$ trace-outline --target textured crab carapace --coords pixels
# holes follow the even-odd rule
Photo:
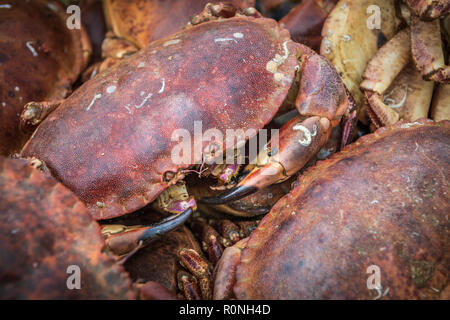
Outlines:
[[[201,121],[203,129],[216,128],[223,132],[230,128],[259,129],[272,118],[283,101],[293,80],[297,63],[296,54],[296,44],[289,40],[289,34],[272,20],[251,18],[240,16],[234,18],[205,22],[153,43],[130,58],[99,75],[82,86],[43,121],[23,150],[23,156],[35,156],[45,162],[52,173],[79,196],[85,202],[95,218],[100,219],[110,218],[137,210],[153,200],[166,188],[182,178],[182,171],[200,159],[188,159],[188,164],[178,164],[171,160],[171,152],[178,143],[171,138],[176,129],[185,129],[193,133],[194,121]],[[267,64],[277,56],[284,57],[274,69],[267,69]],[[202,147],[207,147],[209,142],[204,142]]]
[[[65,98],[70,91],[72,84],[86,65],[90,52],[90,45],[83,28],[70,30],[66,27],[67,14],[58,1],[48,0],[39,0],[26,2],[19,0],[12,0],[2,3],[0,10],[0,113],[0,154],[10,154],[19,151],[29,136],[19,130],[19,115],[26,103],[32,100],[57,100]]]
[[[276,204],[272,210],[262,221],[246,243],[237,248],[226,251],[223,256],[227,261],[219,262],[224,272],[218,274],[216,282],[223,290],[214,294],[218,297],[228,297],[233,280],[228,274],[235,272],[237,281],[233,288],[236,297],[242,299],[366,299],[375,298],[408,299],[449,299],[448,280],[450,275],[449,234],[449,203],[450,123],[446,121],[435,123],[430,120],[422,120],[414,123],[401,122],[390,128],[383,128],[370,135],[364,136],[327,160],[308,170],[299,180],[298,186]],[[381,274],[381,283],[367,288],[368,279],[377,266]]]
[[[131,281],[121,266],[115,263],[114,259],[103,252],[105,245],[98,224],[93,220],[84,204],[69,190],[56,180],[30,165],[30,161],[0,157],[0,298],[5,299],[130,299],[136,297]],[[77,283],[77,273],[80,277],[79,287]],[[71,290],[71,285],[78,289]]]

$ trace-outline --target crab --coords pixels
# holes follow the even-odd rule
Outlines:
[[[450,81],[450,66],[444,65],[449,53],[448,49],[450,28],[449,3],[437,1],[426,3],[419,1],[407,1],[413,9],[411,13],[406,8],[402,12],[409,26],[401,30],[380,49],[369,62],[363,74],[363,80],[360,85],[365,94],[369,112],[369,116],[373,124],[377,128],[394,124],[400,119],[411,121],[428,116],[432,100],[434,106],[445,106],[445,102],[441,103],[438,99],[445,99]],[[446,108],[439,107],[441,111],[433,111],[432,116],[437,113],[441,116],[448,113],[448,103]],[[433,99],[434,82],[440,85],[438,95]],[[441,31],[445,42],[443,47],[441,39]],[[416,12],[421,12],[420,17],[415,15]],[[429,22],[421,19],[434,19]]]
[[[0,156],[0,268],[0,298],[8,299],[135,299],[137,295],[128,276],[112,256],[102,252],[105,245],[99,227],[90,215],[84,204],[69,190],[50,176],[33,167],[30,162],[22,159],[13,159]],[[76,268],[81,272],[81,287],[77,290],[70,290],[67,284],[69,276],[75,272]]]
[[[180,32],[154,42],[135,54],[83,84],[76,92],[54,109],[39,125],[21,152],[22,157],[35,159],[80,198],[86,205],[93,217],[98,220],[109,219],[133,212],[152,202],[159,209],[186,218],[196,209],[196,202],[188,193],[182,181],[192,168],[204,162],[205,156],[213,147],[218,155],[213,161],[237,145],[206,141],[194,134],[195,123],[200,120],[204,128],[214,128],[223,133],[229,128],[253,129],[254,134],[272,119],[288,96],[298,91],[296,102],[300,115],[287,122],[280,130],[280,152],[275,156],[275,160],[255,169],[226,196],[226,200],[235,200],[268,185],[286,180],[304,166],[325,144],[332,129],[350,114],[352,106],[351,98],[333,67],[323,58],[307,47],[292,41],[287,30],[282,28],[273,20],[260,17],[257,11],[245,9],[228,18],[222,18],[221,13],[229,17],[229,5],[208,5],[196,19],[197,23]],[[180,128],[192,136],[189,146],[201,145],[200,152],[186,153],[187,157],[172,157],[180,143]],[[265,148],[259,158],[267,158],[269,148]],[[172,219],[159,226],[176,223]],[[160,232],[142,231],[147,234],[156,235]]]
[[[269,214],[265,216],[250,237],[225,250],[216,270],[214,298],[265,299],[449,299],[450,256],[448,248],[449,240],[449,203],[450,121],[434,122],[425,118],[412,123],[401,121],[393,126],[379,129],[374,133],[364,136],[303,174],[294,189],[277,203]],[[370,278],[376,268],[379,272],[379,283]]]
[[[46,0],[39,0],[28,2],[17,0],[3,1],[0,7],[0,110],[0,155],[10,155],[20,150],[29,137],[19,129],[19,116],[25,103],[32,100],[57,100],[65,98],[70,91],[72,85],[86,65],[90,54],[90,44],[83,28],[79,30],[69,30],[66,26],[66,13],[58,1]]]
[[[289,13],[280,20],[280,24],[289,30],[293,40],[308,46],[318,52],[322,40],[321,33],[324,22],[328,15],[335,5],[337,1],[333,0],[305,0],[292,9]]]

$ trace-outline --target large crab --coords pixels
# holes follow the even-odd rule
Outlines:
[[[31,100],[56,100],[65,98],[71,90],[71,86],[87,63],[90,52],[90,45],[83,28],[70,30],[66,26],[67,14],[58,1],[48,0],[39,0],[28,2],[18,0],[0,1],[0,138],[0,154],[7,155],[19,151],[29,137],[19,129],[19,116],[25,103]]]
[[[374,126],[379,127],[393,124],[400,119],[411,121],[428,116],[431,104],[434,106],[430,116],[436,117],[436,120],[449,119],[450,107],[447,102],[449,93],[450,73],[450,67],[444,63],[448,61],[450,38],[450,3],[446,1],[433,1],[429,2],[417,1],[407,1],[411,11],[404,6],[401,12],[407,27],[401,30],[380,49],[369,62],[362,76],[363,80],[359,86],[364,90],[367,101],[369,116]],[[437,93],[433,99],[433,92],[435,81],[439,86]]]
[[[381,128],[374,133],[363,137],[330,158],[307,171],[298,181],[298,185],[286,196],[280,200],[262,221],[250,237],[225,250],[216,273],[214,298],[262,299],[368,299],[372,298],[409,299],[450,299],[449,203],[450,121],[436,123],[430,120],[421,120],[413,123],[401,122],[390,128]],[[378,270],[379,283],[373,280],[374,270]]]
[[[364,124],[368,124],[369,120],[367,116],[367,111],[364,104],[364,94],[360,87],[362,80],[362,75],[369,61],[383,44],[394,36],[400,23],[396,13],[396,0],[362,0],[356,1],[340,0],[328,16],[324,24],[322,31],[323,40],[321,44],[320,54],[327,58],[333,65],[341,76],[343,81],[355,100],[359,114],[358,117]]]
[[[246,10],[229,18],[222,18],[222,14],[229,16],[229,5],[209,5],[197,19],[198,23],[170,36],[154,42],[132,56],[85,83],[42,121],[21,152],[22,157],[34,157],[85,203],[95,219],[107,219],[130,213],[152,202],[163,210],[187,216],[195,209],[196,203],[187,193],[181,181],[194,165],[204,163],[204,155],[214,148],[219,156],[236,147],[234,141],[228,145],[217,140],[207,141],[193,134],[197,121],[201,121],[203,128],[213,128],[225,133],[227,129],[241,129],[252,132],[239,140],[241,144],[270,121],[287,98],[293,99],[300,113],[281,128],[279,150],[272,161],[254,170],[222,199],[232,200],[268,185],[285,180],[302,168],[325,144],[333,127],[337,126],[350,112],[351,99],[337,73],[327,61],[307,47],[290,40],[288,31],[282,28],[272,19],[261,18],[256,10]],[[180,140],[177,129],[184,129],[193,139],[186,144],[194,150],[200,145],[200,152],[189,153],[179,161],[173,155]],[[260,158],[268,158],[270,149],[264,149]]]
[[[165,37],[182,29],[189,21],[196,14],[202,11],[206,4],[220,2],[216,0],[170,0],[166,1],[148,0],[103,0],[104,15],[109,30],[103,42],[102,49],[103,61],[97,63],[93,65],[85,72],[84,77],[86,79],[90,78],[112,66],[141,49],[151,42]],[[246,8],[254,5],[254,0],[230,0],[229,3],[236,7]]]

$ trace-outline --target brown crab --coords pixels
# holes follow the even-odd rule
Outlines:
[[[19,130],[19,115],[25,103],[32,100],[56,100],[65,98],[70,91],[72,84],[86,65],[90,52],[90,45],[83,28],[79,30],[69,30],[66,26],[67,14],[58,1],[48,0],[39,0],[28,2],[17,0],[2,1],[0,5],[0,88],[0,154],[7,155],[19,151],[29,137]]]
[[[420,1],[407,1],[417,10],[420,2],[421,14],[420,18],[410,11],[405,9],[401,12],[410,26],[400,31],[381,48],[368,63],[363,75],[363,80],[360,85],[361,89],[365,91],[370,119],[376,128],[393,124],[400,119],[411,121],[428,116],[433,96],[434,82],[439,83],[440,88],[438,94],[434,99],[434,109],[439,107],[439,111],[432,111],[432,116],[439,114],[441,120],[443,114],[448,114],[450,106],[438,101],[445,98],[448,94],[447,87],[450,81],[450,67],[444,63],[448,59],[450,38],[448,37],[450,30],[449,2],[434,1],[427,3]],[[442,46],[441,30],[444,42]],[[420,19],[434,19],[429,21]]]
[[[421,120],[413,123],[401,122],[392,127],[379,129],[374,133],[363,137],[330,158],[307,171],[298,181],[298,185],[286,196],[280,200],[263,220],[249,238],[226,250],[218,265],[214,298],[265,299],[368,299],[372,298],[399,299],[448,299],[450,295],[449,205],[450,121],[436,123],[430,120]],[[377,267],[381,276],[379,283],[367,280]]]
[[[396,34],[400,21],[397,17],[396,8],[396,0],[362,0],[356,1],[340,0],[328,16],[324,24],[322,31],[322,35],[323,39],[321,45],[320,54],[327,58],[333,65],[341,76],[343,81],[355,100],[359,114],[358,117],[364,124],[368,124],[369,121],[364,103],[364,92],[359,88],[362,81],[362,75],[368,63],[382,45]],[[377,17],[378,8],[380,11]],[[375,24],[379,21],[379,25]]]
[[[282,28],[273,20],[260,17],[256,10],[246,10],[230,18],[221,18],[221,7],[228,16],[228,5],[216,6],[209,4],[197,20],[198,24],[149,45],[134,55],[87,82],[53,111],[39,126],[22,151],[22,157],[37,157],[49,171],[81,198],[95,219],[108,219],[135,211],[158,198],[157,204],[164,210],[187,215],[195,208],[195,202],[187,193],[181,181],[193,164],[204,162],[204,152],[218,147],[217,141],[201,141],[197,136],[189,142],[190,147],[200,144],[201,149],[178,162],[171,156],[179,137],[173,136],[177,129],[184,129],[193,135],[195,121],[201,121],[204,128],[216,128],[222,133],[231,128],[253,129],[253,135],[272,119],[290,92],[298,92],[296,102],[300,114],[280,129],[280,151],[275,157],[275,161],[254,170],[242,181],[233,197],[246,195],[251,191],[286,179],[297,171],[316,154],[327,140],[331,130],[348,114],[351,106],[350,98],[338,75],[328,62],[307,47],[290,40],[288,31]],[[220,155],[236,145],[226,146],[223,142],[217,150]],[[264,174],[274,169],[274,174],[270,176]]]
[[[116,264],[113,258],[102,252],[105,244],[97,224],[91,217],[84,204],[71,192],[60,183],[31,166],[27,160],[11,159],[0,156],[0,297],[4,299],[131,299],[136,297],[130,280],[120,265]],[[68,278],[74,270],[69,267],[78,267],[81,274],[80,288],[72,291],[68,286]]]

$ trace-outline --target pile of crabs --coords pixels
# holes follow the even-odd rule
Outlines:
[[[0,9],[0,299],[450,299],[450,65],[450,0],[260,0],[207,1],[199,0],[80,0],[82,24],[70,29],[65,7],[57,0],[1,0]],[[245,132],[235,140],[204,138],[209,128],[224,133],[231,129]],[[251,142],[265,131],[274,132],[260,147],[254,158],[250,159]]]

